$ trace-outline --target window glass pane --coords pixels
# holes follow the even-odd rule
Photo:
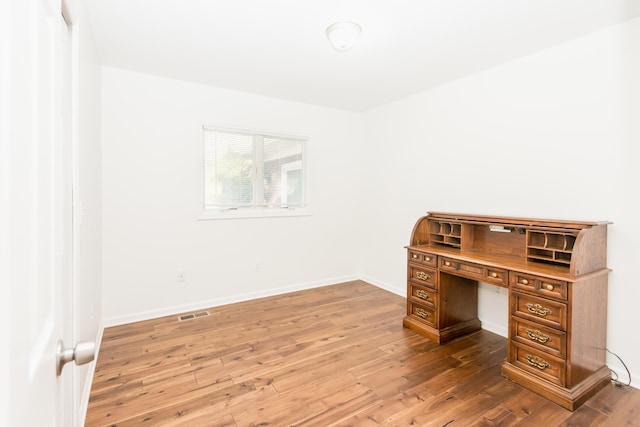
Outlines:
[[[268,206],[303,206],[303,174],[302,163],[303,141],[294,139],[278,138],[264,136],[264,203]]]
[[[230,207],[249,206],[253,204],[253,189],[254,173],[253,150],[253,135],[207,130],[205,134],[205,207]]]
[[[306,173],[304,169],[304,145],[306,140],[293,137],[263,134],[240,130],[208,128],[204,127],[204,204],[206,209],[259,208],[305,207],[305,187]]]

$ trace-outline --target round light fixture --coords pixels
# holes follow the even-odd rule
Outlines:
[[[361,27],[357,24],[353,22],[338,22],[329,26],[326,30],[327,37],[335,49],[339,51],[348,51],[356,44],[361,32]]]

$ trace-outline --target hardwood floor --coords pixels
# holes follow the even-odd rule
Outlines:
[[[210,316],[180,322],[173,316],[105,329],[95,372],[86,419],[86,426],[146,426],[419,426],[640,426],[640,389],[607,386],[575,412],[570,412],[509,381],[500,375],[500,365],[506,358],[507,339],[484,330],[440,346],[401,326],[405,309],[405,299],[360,281],[341,284],[208,309]]]

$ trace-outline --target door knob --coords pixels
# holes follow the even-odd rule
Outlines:
[[[62,340],[59,340],[57,345],[56,366],[56,371],[58,376],[60,375],[65,364],[74,360],[76,365],[82,365],[94,360],[95,356],[95,342],[78,342],[74,348],[65,348]]]

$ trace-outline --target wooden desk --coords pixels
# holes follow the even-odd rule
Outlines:
[[[605,362],[608,272],[606,265],[607,222],[587,222],[429,212],[417,221],[408,247],[407,288],[407,312],[402,325],[441,343],[480,329],[481,323],[477,316],[478,281],[509,288],[509,344],[507,361],[502,366],[503,375],[521,385],[570,410],[574,410],[610,381],[610,372]]]

